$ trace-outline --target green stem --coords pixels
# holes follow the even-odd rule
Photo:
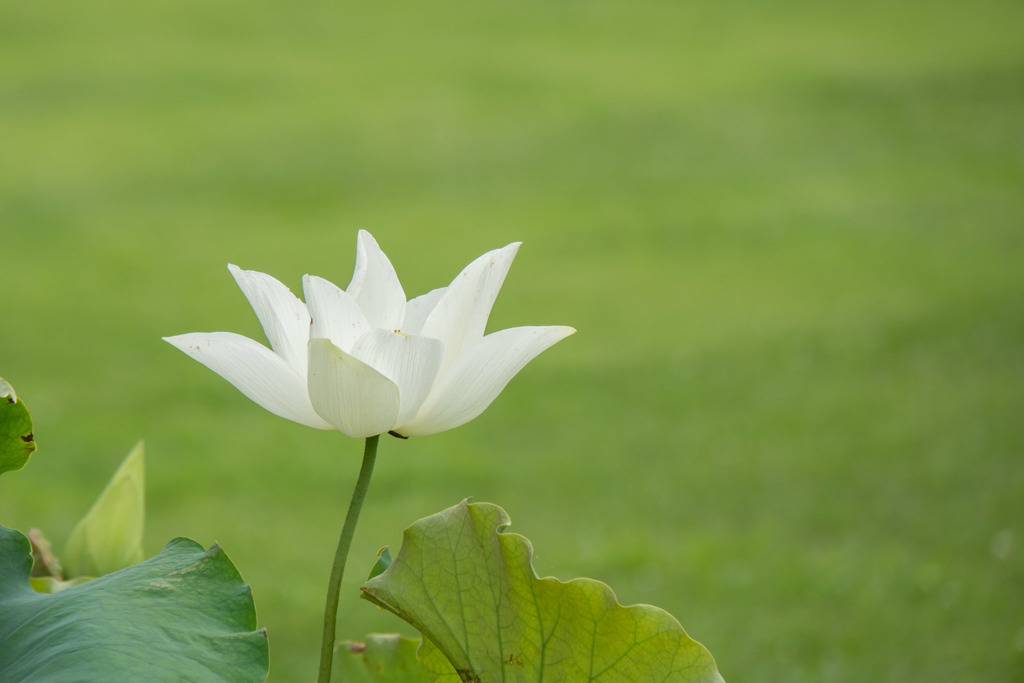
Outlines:
[[[379,436],[367,437],[362,464],[339,540],[332,568],[325,607],[322,642],[318,683],[329,683],[333,662],[336,624],[341,583],[348,554],[362,505],[367,492],[374,465]]]

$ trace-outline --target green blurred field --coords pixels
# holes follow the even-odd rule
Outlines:
[[[402,628],[355,594],[380,545],[398,546],[405,525],[468,497],[500,503],[534,544],[539,574],[605,579],[625,603],[650,602],[668,609],[715,655],[727,680],[777,682],[1024,680],[1024,21],[1021,2],[856,3],[632,0],[394,3],[7,3],[0,24],[0,369],[33,411],[41,450],[24,471],[0,477],[0,523],[42,527],[59,546],[137,438],[148,447],[148,552],[179,534],[222,544],[254,588],[261,623],[271,633],[272,681],[312,681],[329,563],[361,452],[361,442],[273,418],[159,338],[189,331],[229,330],[264,338],[224,266],[229,262],[272,273],[297,290],[306,271],[347,284],[359,227],[372,231],[395,264],[410,296],[444,284],[475,256],[518,239],[525,242],[491,318],[491,330],[521,324],[571,324],[580,330],[529,366],[482,417],[455,432],[404,442],[386,438],[352,555],[339,636]]]

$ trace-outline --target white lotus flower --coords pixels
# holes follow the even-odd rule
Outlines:
[[[282,284],[266,274],[229,265],[229,269],[260,320],[272,348],[230,332],[192,333],[164,339],[217,373],[258,404],[277,415],[318,429],[337,429],[350,436],[363,438],[389,432],[402,436],[428,435],[457,427],[480,415],[519,371],[538,354],[576,330],[566,326],[518,327],[483,335],[494,302],[519,246],[518,242],[487,253],[471,263],[449,285],[408,301],[392,265],[369,232],[359,231],[355,271],[346,291],[323,279],[307,275],[303,280],[306,305]]]

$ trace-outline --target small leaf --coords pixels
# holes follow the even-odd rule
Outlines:
[[[378,558],[377,560],[371,569],[367,578],[371,579],[385,571],[391,564],[393,560],[388,546],[383,546],[378,552]]]
[[[193,541],[182,538],[171,541],[159,555],[131,567],[48,595],[34,592],[28,583],[32,560],[29,540],[21,533],[0,526],[0,681],[45,681],[49,683],[68,683],[84,681],[208,682],[221,681],[265,681],[268,668],[268,651],[265,631],[256,629],[256,617],[251,592],[219,545],[206,550]]]
[[[337,645],[332,674],[332,681],[348,683],[430,683],[431,679],[426,670],[417,658],[417,649],[420,643],[418,639],[407,638],[397,634],[369,634],[364,643],[346,641]]]
[[[362,596],[394,613],[421,631],[425,640],[419,656],[437,682],[475,681],[599,681],[603,683],[634,683],[650,681],[717,683],[722,681],[712,657],[703,646],[689,638],[678,621],[666,612],[650,605],[621,606],[608,586],[592,579],[577,579],[567,582],[536,576],[532,566],[532,545],[519,534],[503,533],[510,520],[504,510],[492,504],[466,502],[417,522],[404,532],[402,549],[388,570],[364,584]],[[432,645],[454,666],[454,674],[437,665]]]
[[[33,527],[28,530],[27,536],[31,544],[34,563],[32,571],[32,577],[51,577],[59,580],[63,579],[63,569],[60,560],[53,552],[50,543],[39,529]]]
[[[34,438],[31,417],[23,402],[19,401],[13,387],[0,377],[0,473],[22,469],[37,447]]]
[[[144,489],[145,483],[144,448],[141,441],[128,455],[89,511],[73,530],[69,538],[63,558],[64,568],[68,577],[85,576],[101,576],[140,562],[144,556],[142,545],[144,522]]]

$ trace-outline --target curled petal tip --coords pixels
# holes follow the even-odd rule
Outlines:
[[[376,246],[379,250],[379,245],[377,241],[371,233],[364,229],[360,229],[357,236],[357,245],[359,245],[367,243]]]
[[[490,253],[501,253],[506,252],[510,253],[513,258],[515,256],[522,245],[522,241],[517,241],[510,243],[503,247],[495,250]]]
[[[234,264],[230,263],[226,266],[235,281],[240,283],[240,280],[246,276],[247,272],[246,270]]]
[[[184,343],[182,340],[187,337],[191,336],[191,334],[181,334],[179,335],[173,335],[161,337],[162,340],[180,349]]]

